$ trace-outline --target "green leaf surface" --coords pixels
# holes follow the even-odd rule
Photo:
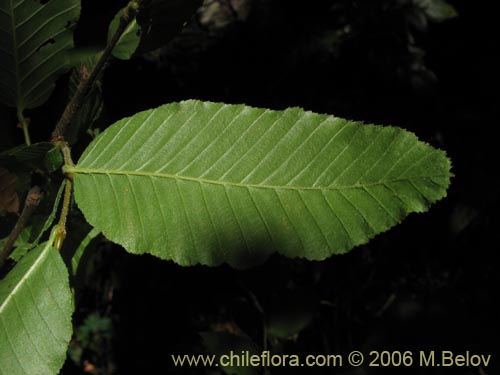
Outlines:
[[[49,241],[34,249],[20,261],[0,283],[0,375],[52,375],[57,374],[65,361],[67,348],[72,334],[71,316],[73,311],[73,301],[69,283],[69,278],[67,270],[58,252],[51,246]]]
[[[136,50],[139,44],[140,40],[141,29],[138,24],[135,17],[128,25],[113,49],[112,55],[118,59],[127,60],[131,58]],[[108,42],[110,41],[119,26],[121,14],[121,9],[113,19],[109,26],[108,33]]]
[[[18,0],[0,0],[0,101],[11,107],[17,107],[19,111],[39,106],[49,97],[55,86],[56,79],[68,69],[68,53],[73,47],[73,33],[72,29],[79,16],[80,10],[80,0],[52,0],[48,1]]]
[[[395,225],[411,212],[423,212],[434,202],[445,196],[450,177],[450,162],[443,152],[419,141],[412,133],[398,128],[367,125],[331,116],[317,114],[297,108],[275,111],[244,106],[186,100],[143,112],[119,121],[107,129],[90,144],[75,167],[65,167],[66,172],[74,175],[76,201],[89,223],[102,231],[107,238],[122,245],[131,253],[150,253],[164,259],[171,259],[182,265],[202,264],[215,265],[225,262],[237,267],[258,263],[275,250],[285,256],[321,260],[333,254],[343,253]]]
[[[44,158],[44,165],[46,170],[50,173],[54,172],[60,168],[63,164],[64,163],[63,158],[63,156],[61,152],[58,148],[54,146],[51,150],[48,151]]]

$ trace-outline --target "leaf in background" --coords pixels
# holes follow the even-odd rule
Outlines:
[[[87,95],[82,105],[76,114],[65,136],[65,138],[70,145],[73,145],[88,129],[92,127],[99,117],[103,109],[103,102],[100,78],[99,76]],[[96,53],[86,57],[79,66],[74,68],[70,76],[69,83],[69,90],[68,97],[70,98],[74,95],[81,80],[86,79],[96,64],[100,57],[100,53]]]
[[[197,264],[215,265],[226,262],[239,268],[260,262],[274,250],[286,256],[320,260],[332,255],[343,253],[397,224],[411,212],[424,212],[434,202],[445,196],[450,177],[450,162],[445,153],[419,141],[412,133],[399,128],[368,125],[293,108],[281,112],[245,106],[193,101],[165,105],[121,120],[107,129],[90,144],[75,167],[64,167],[66,172],[73,174],[75,198],[86,219],[109,239],[120,244],[131,253],[148,253],[186,265]]]
[[[101,316],[97,311],[89,314],[79,326],[75,328],[74,336],[70,344],[70,348],[68,350],[68,355],[76,365],[83,365],[85,374],[97,374],[101,372],[97,370],[94,371],[84,364],[89,356],[89,351],[94,352],[106,344],[108,348],[113,337],[113,324],[111,318],[108,316]]]
[[[65,361],[67,348],[72,334],[72,327],[71,318],[73,310],[73,302],[72,295],[69,285],[69,275],[59,253],[51,246],[50,241],[35,248],[18,263],[0,283],[0,375],[53,375],[57,374]]]
[[[147,5],[141,8],[137,16],[137,21],[142,30],[140,43],[136,54],[140,54],[154,50],[165,45],[180,31],[182,27],[202,4],[202,0],[150,0]]]
[[[131,58],[136,50],[139,44],[140,40],[141,29],[138,24],[135,17],[128,25],[115,46],[111,54],[118,59],[127,60]],[[110,41],[119,25],[120,21],[121,13],[121,9],[113,19],[109,26],[108,33],[108,42]]]
[[[436,22],[442,22],[447,20],[459,16],[455,8],[445,0],[421,0],[418,2],[424,10],[427,16],[432,20]]]
[[[310,324],[314,317],[317,301],[313,299],[313,294],[310,290],[304,291],[294,289],[283,293],[281,293],[271,300],[271,306],[266,309],[266,322],[267,334],[271,337],[285,339],[295,338],[300,332]]]
[[[15,248],[10,257],[12,259],[17,262],[32,248],[38,245],[44,233],[48,231],[52,225],[56,216],[58,210],[59,204],[66,182],[64,179],[53,199],[52,198],[55,188],[52,193],[46,192],[42,202],[36,211],[37,213],[31,217],[29,225],[23,229],[15,243]]]
[[[54,146],[49,142],[42,142],[29,145],[21,145],[0,153],[0,163],[8,168],[17,172],[23,171],[30,172],[37,168],[42,168],[45,156]]]
[[[72,0],[28,1],[22,0],[0,0],[0,100],[10,107],[17,107],[20,112],[27,108],[36,107],[44,103],[54,89],[56,79],[68,69],[68,51],[73,48],[73,33],[72,28],[78,19],[80,11],[80,0]]]
[[[30,250],[37,245],[30,243],[30,238],[32,234],[33,226],[28,226],[23,229],[19,235],[14,245],[14,250],[9,256],[9,258],[15,260],[13,261],[18,262],[23,256],[27,254],[29,250]],[[7,239],[7,237],[0,240],[0,248],[3,248]]]
[[[19,197],[16,191],[16,185],[17,177],[6,169],[0,165],[0,211],[5,211],[13,213],[19,213],[20,207]]]
[[[233,334],[225,332],[201,332],[200,335],[202,338],[203,344],[210,353],[219,356],[226,355],[231,352],[235,353],[236,356],[243,352],[249,352],[250,355],[260,355],[262,351],[251,339],[246,336]],[[240,361],[240,365],[230,366],[220,366],[226,374],[237,375],[256,375],[260,374],[259,367],[243,366]]]

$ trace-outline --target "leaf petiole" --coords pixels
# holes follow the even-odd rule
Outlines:
[[[31,145],[31,141],[29,132],[28,127],[28,121],[24,116],[22,110],[18,111],[17,115],[19,123],[20,124],[23,131],[25,142],[27,146],[30,146]]]

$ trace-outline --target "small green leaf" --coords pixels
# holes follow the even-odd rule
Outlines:
[[[426,15],[432,20],[436,22],[442,22],[447,20],[458,16],[458,13],[454,7],[445,0],[420,0],[421,5],[425,11]]]
[[[262,261],[274,250],[286,256],[320,260],[332,255],[343,253],[401,222],[409,213],[426,211],[432,203],[444,197],[450,180],[450,162],[445,153],[419,141],[412,133],[399,128],[368,125],[293,108],[281,112],[245,106],[193,101],[167,105],[126,118],[109,127],[90,144],[75,167],[64,166],[65,171],[74,175],[75,199],[89,223],[102,231],[107,238],[122,245],[131,253],[148,253],[186,265],[197,264],[215,265],[226,262],[238,268]]]
[[[65,360],[67,348],[72,334],[71,316],[73,311],[73,302],[68,273],[59,253],[52,247],[49,241],[34,249],[20,261],[0,283],[0,375],[57,375]]]
[[[127,60],[131,58],[139,45],[140,39],[141,30],[135,18],[128,24],[128,25],[115,46],[111,54],[118,59]],[[119,25],[121,14],[121,10],[113,19],[109,26],[108,33],[108,42],[110,41]]]
[[[69,68],[69,60],[68,53],[73,47],[73,33],[72,28],[79,17],[80,9],[80,0],[52,0],[48,1],[0,0],[0,101],[11,107],[17,107],[20,113],[27,108],[36,107],[44,103],[53,91],[57,78]]]
[[[44,161],[44,165],[46,169],[49,173],[51,173],[57,170],[62,166],[63,162],[63,157],[61,151],[56,147],[54,147],[50,150],[49,150],[45,156]]]

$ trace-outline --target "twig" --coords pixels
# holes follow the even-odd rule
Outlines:
[[[57,145],[64,140],[64,136],[68,127],[69,126],[78,110],[82,105],[86,96],[103,69],[114,48],[129,24],[133,19],[140,5],[140,0],[133,0],[122,10],[119,24],[113,36],[107,45],[100,58],[88,77],[82,78],[75,93],[66,107],[55,127],[51,137],[51,142]]]
[[[71,151],[64,137],[68,127],[79,109],[83,103],[92,86],[101,73],[114,48],[129,24],[134,18],[141,3],[141,0],[132,0],[128,4],[121,12],[119,25],[95,66],[88,76],[83,76],[77,88],[75,93],[65,108],[52,133],[51,142],[62,151],[64,158],[65,165],[70,166],[74,166],[71,156]],[[63,203],[54,244],[55,248],[60,250],[66,235],[66,223],[70,205],[72,192],[72,176],[67,174],[67,181],[64,192]]]
[[[43,196],[40,186],[33,186],[29,191],[27,195],[23,209],[14,227],[10,233],[7,239],[3,249],[0,253],[0,269],[4,266],[6,260],[10,255],[13,249],[15,243],[19,235],[26,225],[36,208],[39,204]]]

